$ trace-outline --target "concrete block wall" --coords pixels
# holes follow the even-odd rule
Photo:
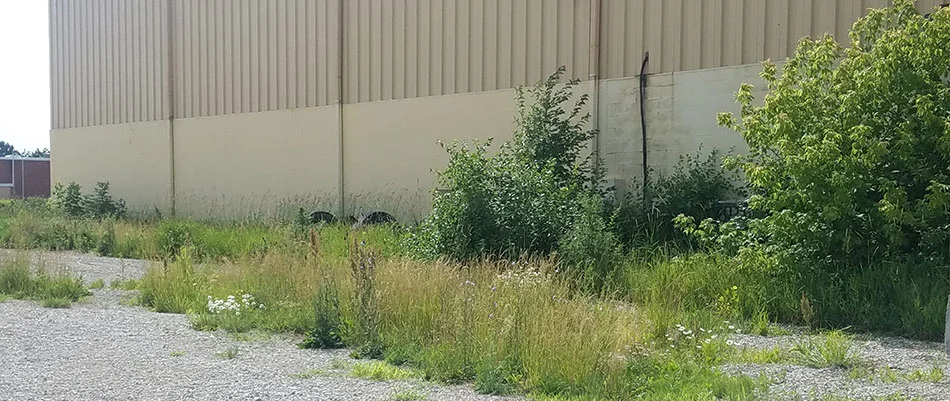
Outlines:
[[[648,75],[644,99],[644,111],[647,133],[647,160],[651,176],[666,175],[673,171],[681,155],[701,153],[706,154],[716,148],[722,154],[729,152],[743,152],[748,149],[738,133],[717,125],[717,114],[721,112],[738,113],[739,108],[734,95],[742,83],[751,83],[758,101],[765,93],[765,84],[758,75],[761,70],[760,64],[682,72]],[[601,101],[599,106],[601,117],[601,134],[599,149],[608,172],[608,178],[623,194],[642,182],[643,156],[639,85],[639,77],[605,80],[601,82]]]

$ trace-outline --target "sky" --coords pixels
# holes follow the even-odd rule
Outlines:
[[[48,0],[0,0],[0,65],[0,141],[6,141],[19,150],[30,150],[49,147],[50,113],[49,37],[48,20]]]

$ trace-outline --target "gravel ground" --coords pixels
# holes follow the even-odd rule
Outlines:
[[[863,374],[851,379],[847,368],[824,368],[818,369],[787,364],[758,365],[754,364],[728,365],[723,367],[724,371],[755,376],[764,375],[773,381],[770,390],[772,398],[780,400],[808,400],[831,396],[860,400],[868,400],[896,395],[900,395],[909,399],[934,400],[945,401],[950,400],[950,360],[942,343],[915,341],[899,338],[859,338],[854,339],[854,348],[858,357],[868,366],[877,370],[878,374]],[[735,335],[732,340],[736,346],[759,349],[789,348],[798,340],[802,339],[802,335],[767,337],[744,335]],[[906,376],[916,371],[925,372],[935,368],[940,369],[945,375],[939,382],[917,381],[909,380]],[[889,369],[893,375],[888,378],[881,374],[882,369]]]
[[[93,296],[66,309],[45,309],[34,302],[12,300],[0,303],[0,367],[0,401],[34,400],[392,400],[396,392],[411,389],[431,400],[489,400],[503,398],[478,395],[468,386],[439,386],[419,381],[378,382],[351,378],[333,362],[353,363],[345,351],[301,350],[294,345],[302,338],[287,335],[262,336],[251,341],[241,341],[222,333],[199,332],[191,329],[185,315],[151,313],[144,308],[122,305],[124,291],[108,289],[111,280],[138,277],[146,267],[143,262],[66,253],[51,255],[32,254],[36,261],[45,260],[47,267],[68,266],[71,272],[82,276],[87,283],[102,278],[108,287],[93,291]],[[312,377],[299,378],[294,375],[316,369],[324,371]],[[236,347],[237,356],[230,359],[221,354]],[[12,252],[2,252],[0,259],[12,257]]]
[[[93,296],[66,309],[45,309],[33,302],[19,301],[0,302],[0,375],[0,400],[382,400],[393,399],[396,392],[411,389],[431,400],[476,400],[505,399],[474,394],[470,386],[440,386],[418,381],[375,382],[346,377],[346,371],[338,369],[339,362],[353,363],[345,351],[300,350],[295,345],[301,338],[287,335],[262,336],[244,342],[222,333],[199,332],[191,329],[185,315],[155,313],[121,302],[132,294],[108,288],[112,280],[139,278],[148,262],[69,253],[29,253],[0,250],[0,260],[16,257],[31,257],[36,265],[81,276],[87,284],[102,278],[107,287],[93,291]],[[829,395],[862,401],[896,394],[927,400],[950,401],[950,360],[940,344],[895,338],[864,338],[854,342],[861,357],[875,367],[906,373],[938,367],[948,375],[937,382],[887,381],[849,378],[847,369],[833,368],[817,369],[785,364],[734,364],[721,367],[728,373],[765,376],[773,381],[768,398],[784,400],[820,399]],[[772,337],[737,335],[731,338],[737,346],[763,349],[790,346],[801,334]],[[306,379],[293,376],[316,368],[322,372]],[[230,349],[238,350],[235,358],[226,358],[221,354]]]

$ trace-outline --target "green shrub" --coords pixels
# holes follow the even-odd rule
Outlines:
[[[155,233],[157,246],[162,257],[168,259],[175,259],[178,255],[183,247],[193,245],[196,237],[200,228],[197,223],[178,220],[164,220],[159,223]]]
[[[100,256],[111,256],[114,254],[116,246],[115,231],[114,223],[110,222],[105,222],[102,228],[102,233],[99,239],[96,250]]]
[[[414,237],[421,253],[427,256],[446,255],[460,259],[472,259],[487,254],[497,256],[519,256],[524,253],[546,253],[555,249],[559,238],[566,232],[578,210],[580,196],[592,190],[592,184],[597,183],[601,174],[593,169],[590,158],[584,158],[581,153],[594,133],[583,128],[590,116],[580,114],[588,99],[585,94],[572,105],[568,104],[579,81],[572,80],[562,86],[557,85],[565,67],[560,67],[555,73],[528,89],[518,88],[518,128],[512,140],[502,145],[497,154],[489,155],[488,151],[491,141],[475,143],[472,149],[460,143],[445,147],[450,160],[446,169],[438,173],[439,181],[445,192],[436,192],[433,210]],[[529,103],[526,93],[533,98]]]
[[[49,205],[51,209],[61,212],[68,216],[78,217],[84,215],[83,201],[83,197],[80,186],[74,182],[71,182],[65,186],[61,183],[57,182],[52,190],[49,201]]]
[[[581,201],[581,210],[565,236],[560,239],[559,253],[565,270],[573,272],[580,281],[580,285],[589,290],[597,290],[603,288],[606,284],[615,282],[623,256],[622,245],[613,232],[609,231],[603,217],[603,203],[601,199],[595,196],[590,196]]]
[[[123,199],[115,200],[109,192],[109,182],[98,182],[92,194],[84,198],[82,203],[85,215],[91,218],[97,219],[112,218],[119,218],[124,217],[126,210],[125,203]]]
[[[950,35],[950,10],[936,11],[930,19],[922,17],[910,0],[899,0],[891,7],[873,10],[853,25],[850,48],[844,50],[829,34],[817,40],[802,39],[794,56],[788,59],[779,78],[776,65],[766,61],[761,76],[769,85],[763,106],[754,106],[751,85],[743,84],[736,97],[741,107],[741,123],[728,113],[720,114],[719,123],[737,130],[750,146],[748,154],[727,159],[728,166],[742,169],[751,189],[750,208],[769,214],[750,227],[758,232],[772,252],[780,253],[802,268],[853,269],[872,261],[908,255],[947,259],[950,255],[950,169],[950,100],[950,85],[946,82],[950,53],[945,51]]]
[[[715,150],[708,153],[703,160],[701,147],[695,156],[681,155],[671,174],[654,178],[645,188],[640,188],[639,192],[631,193],[612,206],[611,229],[619,237],[623,244],[631,247],[648,246],[659,244],[671,244],[679,246],[693,246],[692,238],[677,228],[673,221],[675,217],[681,214],[700,220],[709,219],[719,219],[720,201],[733,201],[744,196],[744,190],[735,184],[736,179],[719,164],[720,154]]]
[[[325,275],[323,284],[314,301],[314,309],[316,318],[313,329],[307,333],[305,340],[299,345],[303,348],[311,348],[332,349],[344,347],[345,329],[340,306],[340,296],[337,285],[330,275]]]
[[[47,203],[49,209],[62,213],[70,217],[87,217],[100,220],[108,217],[119,218],[124,217],[126,213],[125,201],[121,199],[115,200],[109,192],[109,182],[98,182],[92,194],[85,196],[81,193],[81,188],[79,184],[72,182],[65,186],[57,182],[52,189],[50,198]]]

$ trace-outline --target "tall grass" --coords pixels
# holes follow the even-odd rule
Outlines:
[[[765,385],[756,379],[726,377],[711,369],[717,360],[704,354],[724,343],[709,344],[705,352],[693,346],[664,351],[666,344],[657,344],[653,332],[659,332],[644,310],[626,302],[582,295],[571,290],[570,276],[560,271],[555,259],[540,259],[513,263],[484,261],[466,265],[444,262],[424,262],[384,253],[397,235],[383,229],[352,233],[329,227],[316,234],[305,248],[279,248],[261,257],[250,256],[236,261],[195,263],[187,246],[168,266],[154,265],[139,284],[141,303],[161,311],[189,313],[196,328],[242,331],[254,328],[319,335],[331,331],[338,334],[343,344],[358,349],[367,343],[366,330],[375,330],[381,358],[395,365],[408,365],[420,371],[427,379],[454,383],[473,382],[479,391],[487,393],[529,392],[535,394],[623,399],[641,396],[648,400],[679,396],[698,399],[711,399],[718,394],[733,400]],[[248,293],[265,308],[215,312],[208,309],[208,299],[240,298]],[[376,249],[378,257],[369,262],[371,253],[341,251],[341,247],[354,241]],[[373,264],[372,276],[354,275],[353,265]],[[361,301],[360,288],[375,295],[375,307]],[[337,303],[319,302],[321,292],[337,293]],[[319,323],[329,329],[315,333],[319,316],[335,316]],[[661,383],[647,380],[648,375],[668,375]],[[372,280],[372,287],[361,287],[360,280]],[[383,238],[377,248],[371,238]]]
[[[30,259],[18,254],[16,257],[0,261],[0,296],[8,296],[12,298],[38,300],[49,306],[64,307],[90,294],[80,278],[70,276],[62,272],[54,272],[41,265],[31,269]]]

